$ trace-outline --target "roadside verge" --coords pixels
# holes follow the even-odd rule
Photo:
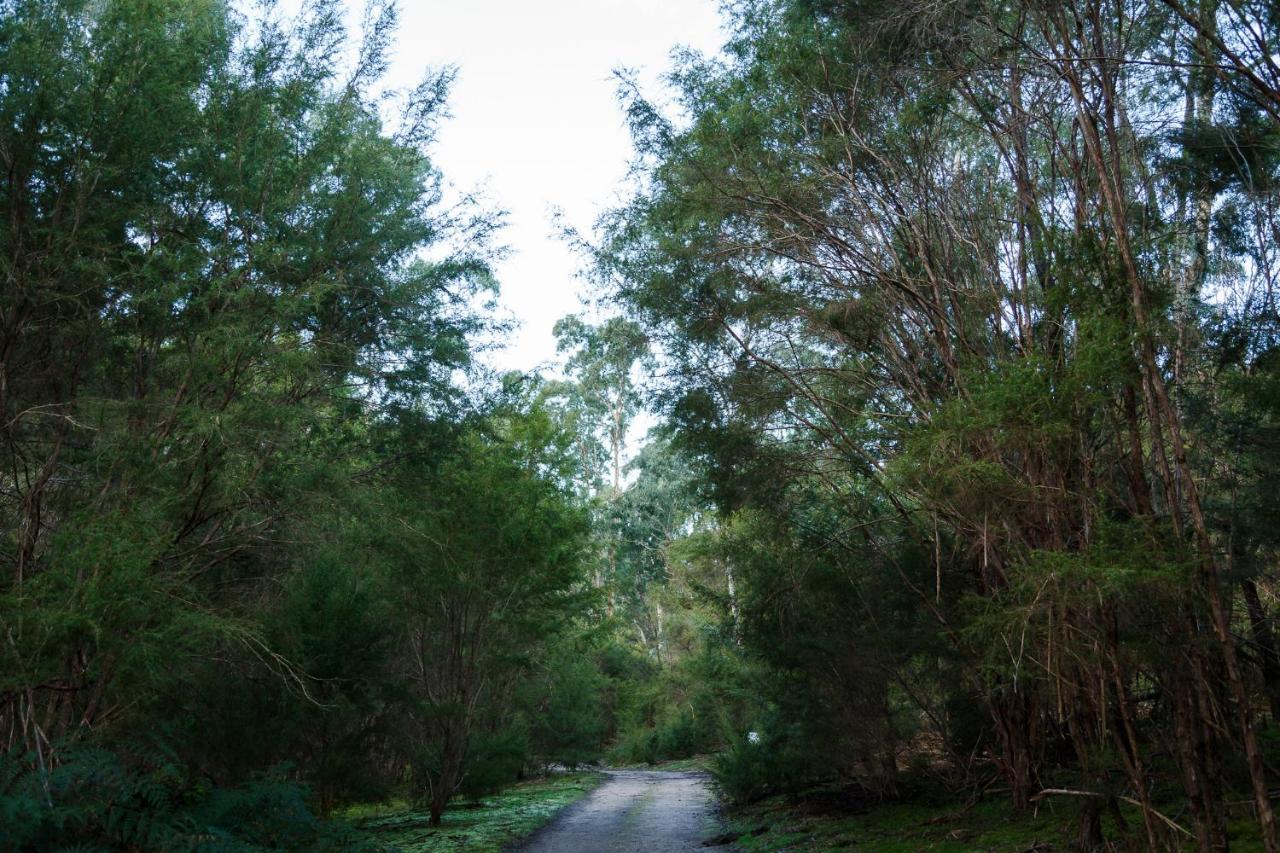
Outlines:
[[[549,822],[562,810],[582,798],[606,778],[600,773],[560,773],[514,785],[498,794],[473,801],[452,804],[443,816],[441,827],[430,827],[426,810],[416,809],[401,801],[380,806],[358,807],[348,810],[344,816],[375,848],[400,850],[406,853],[433,853],[465,850],[480,853],[496,853],[534,832]]]

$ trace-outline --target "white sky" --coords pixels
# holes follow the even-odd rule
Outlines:
[[[486,197],[509,214],[502,240],[512,251],[499,268],[503,308],[521,323],[507,348],[491,357],[495,367],[528,371],[553,361],[556,352],[551,327],[561,316],[581,310],[580,293],[587,285],[574,277],[581,263],[556,235],[550,211],[562,209],[567,224],[586,232],[616,197],[632,152],[611,71],[620,67],[638,69],[646,92],[658,94],[658,76],[668,68],[671,49],[682,45],[707,53],[716,53],[723,39],[715,0],[401,0],[401,23],[387,85],[409,89],[429,66],[456,65],[460,72],[448,104],[453,117],[444,123],[433,154],[448,182],[465,191],[482,186]],[[348,0],[356,36],[363,0]]]

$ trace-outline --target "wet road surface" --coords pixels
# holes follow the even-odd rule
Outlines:
[[[516,849],[525,853],[553,853],[645,851],[651,853],[704,850],[703,841],[717,834],[714,797],[708,786],[706,774],[690,772],[639,771],[606,771],[607,780]]]

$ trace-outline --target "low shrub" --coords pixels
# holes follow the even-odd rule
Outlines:
[[[11,753],[0,755],[0,850],[82,849],[87,850],[141,849],[152,850],[198,849],[205,851],[264,849],[357,849],[361,847],[348,829],[321,821],[310,808],[307,789],[290,780],[284,767],[233,787],[217,787],[190,771],[162,744],[133,744],[112,750],[84,747],[59,749],[59,763],[53,769],[43,769],[39,756]]]
[[[750,734],[727,733],[725,739],[727,746],[713,757],[710,768],[715,784],[733,805],[745,805],[772,793],[797,791],[822,775],[823,759],[821,753],[805,735],[804,727],[796,723],[786,723],[778,718],[776,712],[767,716],[768,726]]]
[[[652,726],[640,726],[626,732],[609,752],[610,762],[617,764],[656,764],[661,761],[687,758],[715,750],[721,743],[721,737],[715,731],[711,720],[703,718],[687,709],[672,712],[660,719]]]
[[[481,732],[473,733],[468,749],[465,772],[459,790],[460,795],[473,799],[494,794],[517,780],[526,763],[528,752],[528,741],[524,732],[514,727],[494,732]]]
[[[733,805],[742,806],[758,800],[769,792],[771,771],[767,751],[760,743],[751,741],[744,735],[732,739],[726,748],[712,759],[710,769],[716,786],[724,797]]]

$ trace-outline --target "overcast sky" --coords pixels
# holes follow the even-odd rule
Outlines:
[[[449,103],[452,117],[442,128],[435,151],[437,163],[451,183],[464,190],[483,185],[487,197],[510,214],[503,242],[513,250],[499,268],[503,307],[522,324],[506,350],[492,359],[501,368],[530,370],[555,358],[552,326],[559,317],[580,310],[579,295],[585,286],[573,276],[580,263],[555,236],[550,210],[562,209],[569,225],[586,230],[616,196],[632,153],[611,70],[624,67],[640,70],[648,92],[653,90],[676,45],[714,54],[723,39],[715,0],[401,0],[401,23],[389,84],[399,89],[413,86],[427,66],[456,65],[460,72]],[[364,0],[349,0],[356,23]]]

